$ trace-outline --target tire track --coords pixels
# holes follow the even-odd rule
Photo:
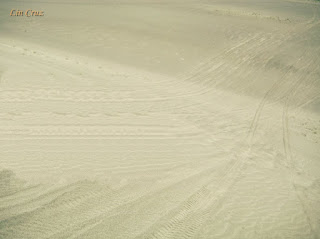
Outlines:
[[[284,84],[284,82],[288,75],[289,74],[292,72],[288,71],[287,71],[284,76],[284,80],[278,81],[275,82],[269,90],[268,90],[259,104],[254,115],[251,125],[249,129],[249,136],[250,134],[249,140],[250,144],[252,144],[253,138],[257,129],[258,123],[263,109],[271,94],[279,87]],[[316,21],[315,14],[311,20],[309,24],[309,22],[305,25],[309,25],[309,27],[304,29],[303,32],[300,32],[296,33],[292,36],[288,37],[287,41],[288,40],[291,39],[299,34],[303,34],[302,33],[307,31],[313,27],[319,24],[320,22]],[[298,62],[299,60],[295,61]]]
[[[184,202],[176,208],[171,211],[165,218],[163,218],[149,230],[143,234],[135,238],[174,238],[181,237],[181,235],[186,235],[182,238],[192,238],[196,233],[209,215],[206,213],[207,209],[218,205],[218,204],[240,176],[237,172],[241,171],[239,160],[234,163],[230,163],[227,170],[223,174],[221,179],[213,182],[212,180],[202,187]],[[233,173],[238,176],[233,180],[228,179],[228,175]],[[204,213],[196,216],[195,218],[195,213],[199,212],[199,211]],[[186,221],[192,218],[191,223],[186,223]],[[222,188],[218,187],[221,185],[225,186]],[[157,230],[153,231],[153,227]]]
[[[93,230],[97,227],[102,225],[105,221],[117,215],[122,211],[127,213],[128,207],[131,210],[136,207],[140,208],[146,203],[148,204],[152,201],[156,200],[158,202],[158,198],[164,194],[172,195],[171,193],[177,194],[182,193],[178,191],[184,190],[184,187],[180,187],[183,185],[191,185],[195,178],[199,179],[198,176],[201,176],[199,181],[208,181],[207,177],[212,174],[212,167],[211,169],[207,169],[199,173],[197,173],[171,185],[168,185],[155,191],[135,198],[118,204],[118,206],[114,207],[110,210],[104,210],[98,215],[83,222],[82,224],[86,225],[87,229],[83,233],[89,230]],[[76,234],[72,233],[73,237]],[[177,186],[179,186],[178,188],[177,190]]]
[[[290,182],[293,189],[301,206],[303,212],[307,221],[311,233],[314,239],[318,239],[320,235],[317,235],[318,227],[317,220],[312,218],[310,211],[312,211],[312,206],[308,205],[307,198],[304,194],[304,192],[299,190],[296,183],[294,181],[296,174],[296,168],[294,162],[290,141],[289,126],[289,119],[288,115],[290,104],[291,99],[296,93],[299,89],[299,87],[303,82],[307,80],[311,73],[307,76],[303,75],[300,75],[297,81],[288,92],[288,93],[285,99],[282,116],[283,146],[285,154],[285,158],[290,172]],[[311,66],[318,65],[311,60],[308,65],[304,68],[312,70]],[[317,59],[317,57],[314,58]]]
[[[237,59],[242,59],[247,56],[246,62],[250,60],[250,57],[247,57],[248,51],[250,54],[250,49],[256,50],[257,47],[255,44],[257,43],[259,39],[263,39],[263,34],[258,34],[253,37],[224,52],[213,58],[210,58],[205,62],[201,64],[194,70],[189,73],[190,76],[185,78],[186,81],[191,80],[195,81],[196,79],[203,78],[209,78],[210,73],[214,72],[220,68],[223,64],[218,64],[218,67],[212,67],[214,60],[223,60],[226,56],[231,55],[238,51],[238,49],[243,50],[242,55],[237,54]],[[317,14],[315,10],[313,16],[313,17],[305,23],[298,24],[298,25],[289,29],[287,33],[276,31],[270,35],[283,35],[283,39],[277,39],[279,40],[270,44],[274,39],[270,38],[265,43],[264,39],[261,44],[265,44],[268,49],[272,46],[279,47],[281,44],[298,35],[301,34],[299,31],[303,31],[304,32],[312,27],[317,24]],[[228,72],[230,76],[235,71],[225,70],[228,66],[224,64],[224,68],[219,70],[224,74]],[[257,52],[255,51],[251,56],[251,61],[264,50],[259,44],[261,50]],[[237,66],[240,67],[240,65],[244,63],[240,61]],[[244,48],[245,45],[249,45],[249,49]],[[215,85],[218,85],[219,82],[215,82]],[[272,55],[268,60],[272,59]],[[204,71],[206,75],[202,75]],[[219,74],[215,76],[218,78]]]
[[[174,215],[169,222],[165,223],[162,227],[157,226],[156,228],[158,228],[157,232],[152,234],[141,236],[143,238],[175,238],[174,235],[183,235],[177,232],[183,232],[185,236],[187,234],[186,238],[191,238],[195,233],[198,228],[205,220],[203,217],[198,219],[187,228],[185,228],[184,220],[195,211],[202,209],[201,211],[205,211],[209,204],[211,208],[216,208],[219,203],[225,196],[235,183],[236,179],[240,177],[243,165],[244,157],[239,159],[236,155],[236,160],[231,164],[228,170],[226,170],[219,181],[215,183],[220,186],[214,190],[209,190],[205,198],[209,199],[210,203],[207,203],[206,206],[203,206],[204,197],[204,193],[202,191],[211,187],[212,182],[210,182],[206,185],[189,199],[184,204]],[[276,82],[266,94],[263,99],[259,106],[253,121],[251,128],[251,137],[253,137],[255,131],[263,108],[270,94],[278,87],[281,82]],[[229,178],[231,174],[234,178]],[[289,71],[285,74],[288,75]],[[292,36],[287,38],[293,38]],[[294,34],[297,35],[298,33]]]
[[[185,236],[186,239],[194,236],[196,232],[206,219],[207,217],[212,216],[207,214],[203,215],[199,214],[190,221],[191,217],[195,211],[202,211],[206,212],[209,207],[217,208],[223,198],[225,198],[228,193],[235,183],[238,178],[241,177],[241,172],[246,154],[238,156],[237,154],[224,172],[219,176],[219,180],[213,180],[210,178],[209,182],[191,196],[177,208],[170,215],[165,218],[166,222],[161,222],[161,228],[155,227],[159,230],[151,237],[160,238],[174,238],[178,236]],[[262,110],[273,90],[279,86],[272,86],[269,94],[267,93],[259,106],[253,121],[252,123],[253,131],[253,137],[257,127]],[[106,214],[94,221],[87,229],[91,230],[102,223],[105,218]],[[65,205],[67,209],[76,205],[72,204],[70,207],[70,201]],[[288,133],[285,134],[288,139],[286,145],[290,146]],[[54,225],[54,229],[61,228],[61,225]],[[284,113],[286,119],[288,114],[288,108]],[[133,202],[135,203],[141,200],[140,198]],[[251,55],[251,60],[254,59],[254,55]],[[291,151],[290,147],[287,148],[288,152]],[[155,199],[157,195],[151,194]],[[222,69],[219,71],[220,75],[223,71]],[[113,213],[115,216],[116,212],[116,208]],[[24,229],[29,229],[26,225]],[[60,196],[63,197],[67,195],[65,194]],[[37,223],[41,223],[40,219]],[[72,236],[76,237],[76,233]],[[169,222],[166,221],[169,217]],[[234,74],[234,70],[231,74]],[[119,206],[123,208],[123,205]],[[239,66],[244,63],[239,64]],[[286,125],[288,127],[287,122]]]

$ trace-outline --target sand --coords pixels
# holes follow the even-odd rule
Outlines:
[[[67,238],[126,238],[281,239],[320,239],[320,61],[320,1],[291,0],[287,1],[230,0],[226,1],[188,0],[85,1],[81,0],[14,1],[1,0],[0,9],[0,239]],[[11,9],[44,11],[44,17],[9,16]]]

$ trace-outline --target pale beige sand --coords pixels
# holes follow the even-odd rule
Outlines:
[[[289,238],[299,239],[320,238],[320,119],[319,115],[320,71],[320,4],[314,1],[282,1],[235,0],[231,1],[171,0],[103,1],[91,2],[82,0],[12,1],[7,0],[0,3],[0,238],[93,238],[157,238],[272,239]],[[45,10],[45,16],[41,18],[9,17],[12,8]]]

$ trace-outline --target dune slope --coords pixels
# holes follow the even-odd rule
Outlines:
[[[320,6],[316,1],[270,1],[263,3],[257,0],[209,1],[202,0],[142,1],[103,1],[89,2],[78,0],[63,1],[50,0],[46,1],[1,1],[0,11],[0,238],[8,239],[61,238],[212,238],[217,239],[266,238],[320,239],[320,119],[319,115],[320,69]],[[9,13],[12,8],[45,10],[45,17],[10,17]]]

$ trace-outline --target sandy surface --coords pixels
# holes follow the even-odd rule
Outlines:
[[[0,4],[0,239],[44,238],[126,238],[281,239],[315,239],[320,237],[320,3],[315,1],[283,0],[260,1],[256,0],[180,0],[92,1],[76,0],[16,1],[2,0]],[[12,8],[44,10],[45,17],[10,17]]]

